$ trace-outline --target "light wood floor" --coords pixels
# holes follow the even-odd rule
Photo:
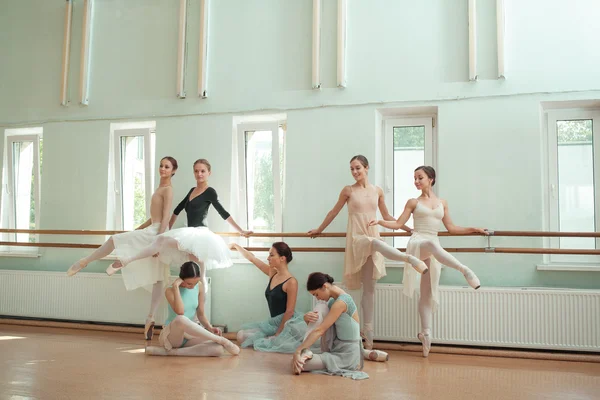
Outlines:
[[[556,361],[527,360],[441,354],[432,354],[427,360],[412,352],[390,352],[390,361],[386,363],[367,362],[364,367],[371,379],[361,381],[311,374],[295,376],[290,373],[290,355],[261,353],[246,349],[237,357],[225,356],[221,358],[153,357],[143,354],[144,343],[139,334],[114,333],[7,325],[0,325],[0,399],[236,399],[468,399],[490,400],[495,399],[600,399],[600,364]]]

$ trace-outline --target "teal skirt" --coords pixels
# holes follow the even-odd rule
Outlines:
[[[284,315],[284,313],[261,322],[245,324],[240,328],[243,330],[256,330],[241,344],[242,348],[253,347],[256,351],[286,353],[293,354],[304,340],[308,327],[301,314],[295,312],[293,316],[286,323],[281,333],[277,337],[272,337],[278,330]]]

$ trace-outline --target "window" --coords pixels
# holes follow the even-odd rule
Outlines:
[[[10,129],[5,130],[5,144],[3,172],[2,213],[2,227],[10,229],[39,229],[40,213],[40,187],[43,143],[42,138],[43,128]],[[2,235],[4,241],[28,242],[33,243],[38,242],[38,235],[26,233],[7,233]],[[16,252],[21,253],[38,252],[36,247],[16,247],[2,249],[8,252]]]
[[[251,123],[238,125],[238,170],[242,204],[239,210],[247,224],[248,229],[257,232],[283,232],[283,223],[282,219],[283,211],[285,164],[284,160],[285,148],[284,150],[285,125],[280,122],[270,122],[266,123]],[[273,241],[268,238],[251,238],[247,241],[249,246],[267,246]]]
[[[600,112],[569,110],[557,110],[548,113],[548,181],[547,196],[548,210],[547,223],[550,231],[573,232],[596,232],[600,226],[600,209],[598,205],[600,182],[600,170],[598,156],[600,152]],[[593,238],[563,237],[546,239],[546,246],[551,248],[570,249],[585,249],[592,250],[600,248],[600,240]],[[600,257],[592,255],[547,255],[544,262],[557,263],[600,263]]]
[[[418,166],[425,165],[435,166],[433,117],[422,117],[420,118],[396,118],[384,120],[384,150],[385,178],[384,191],[389,212],[396,218],[400,216],[407,201],[411,198],[419,197],[420,193],[414,186],[414,171]],[[393,241],[394,247],[405,248],[408,242],[409,237],[395,237]],[[413,227],[412,216],[406,224]]]
[[[114,175],[114,179],[110,179],[109,195],[113,197],[109,203],[114,206],[109,208],[108,228],[119,230],[133,230],[147,219],[153,190],[154,172],[154,122],[144,122],[146,123],[111,124],[112,138],[112,157],[114,168],[110,170]]]

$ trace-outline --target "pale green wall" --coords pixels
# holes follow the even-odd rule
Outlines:
[[[75,0],[69,90],[72,103],[68,108],[58,105],[62,44],[64,0],[0,0],[0,127],[39,126],[44,127],[44,173],[42,181],[41,229],[105,229],[109,128],[111,122],[156,120],[156,158],[172,154],[182,166],[174,181],[177,200],[194,184],[190,163],[201,156],[210,159],[214,170],[211,181],[226,206],[230,203],[232,116],[261,109],[287,112],[287,180],[284,221],[286,231],[306,231],[317,226],[334,203],[343,185],[353,182],[347,170],[349,157],[362,152],[376,165],[376,111],[381,107],[438,106],[438,193],[449,201],[455,223],[499,230],[544,230],[542,207],[542,130],[540,122],[540,102],[600,98],[600,53],[592,51],[600,34],[600,8],[595,0],[507,2],[507,80],[496,80],[495,0],[478,0],[479,46],[479,83],[468,82],[467,1],[351,1],[348,13],[348,89],[336,90],[336,2],[323,1],[322,64],[323,91],[311,91],[311,0],[220,0],[211,2],[209,60],[209,99],[196,98],[199,0],[189,1],[187,100],[176,99],[175,79],[178,2],[153,0],[96,0],[92,52],[90,106],[77,105],[82,0]],[[598,273],[536,271],[541,256],[477,254],[458,254],[480,277],[486,286],[538,286],[600,289]],[[263,294],[266,279],[251,265],[237,264],[229,270],[213,271],[213,321],[232,327],[267,315]],[[61,271],[87,252],[70,249],[40,249],[41,258],[0,258],[0,268]],[[310,271],[321,270],[341,278],[342,254],[297,253],[291,267],[302,285]],[[495,246],[541,247],[539,239],[506,238],[493,240]],[[293,239],[290,245],[343,246],[343,239]],[[443,238],[443,244],[478,247],[486,245],[483,238]],[[463,278],[453,271],[444,271],[441,283],[464,285]],[[214,231],[226,230],[226,224],[213,211],[208,218]],[[92,242],[92,237],[44,237],[47,241]],[[328,231],[345,231],[345,209]],[[400,282],[402,269],[391,269],[383,282]],[[302,290],[298,310],[307,309],[311,298]],[[89,267],[90,273],[103,271],[106,261]],[[381,176],[375,167],[371,176]]]

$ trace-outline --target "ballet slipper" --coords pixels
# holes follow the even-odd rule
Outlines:
[[[67,272],[67,276],[71,277],[72,276],[79,272],[79,271],[87,266],[87,263],[83,261],[83,259],[75,263],[69,268]]]
[[[118,271],[123,267],[115,267],[115,265],[119,265],[115,262],[109,266],[106,270],[106,274],[110,276],[114,275],[117,271]]]
[[[429,270],[426,264],[421,260],[416,257],[409,255],[408,258],[408,262],[415,270],[421,274],[426,274]]]
[[[468,283],[472,288],[476,290],[480,288],[481,284],[480,281],[473,271],[469,270],[464,274],[464,275]]]
[[[153,330],[155,325],[155,321],[151,318],[150,317],[146,319],[145,324],[144,332],[144,336],[146,340],[152,340],[153,334]]]
[[[223,338],[225,340],[221,343],[218,344],[220,344],[224,347],[226,351],[235,356],[239,355],[240,351],[240,348],[232,342],[227,339]]]
[[[370,350],[368,354],[368,359],[372,361],[383,362],[388,361],[389,359],[389,354],[383,351],[377,350]]]
[[[431,337],[429,333],[427,332],[419,332],[417,336],[418,338],[421,342],[423,346],[422,351],[423,351],[423,355],[426,359],[426,356],[427,358],[431,348]]]

